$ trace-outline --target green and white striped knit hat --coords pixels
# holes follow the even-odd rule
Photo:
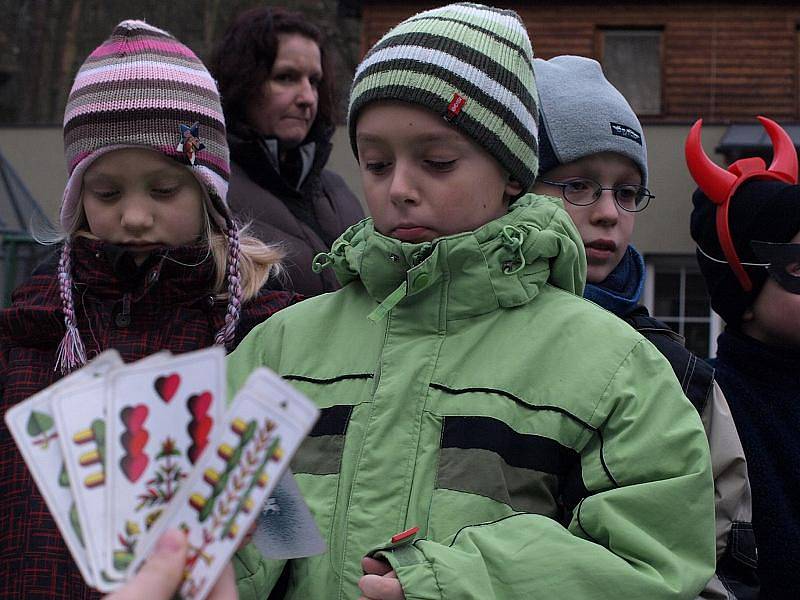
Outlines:
[[[524,24],[515,12],[472,3],[457,3],[419,13],[400,23],[380,39],[367,54],[357,69],[350,94],[348,124],[352,148],[357,158],[356,125],[359,112],[369,102],[380,100],[400,100],[428,108],[445,119],[488,151],[526,191],[535,181],[538,165],[538,100],[532,64],[533,52]]]

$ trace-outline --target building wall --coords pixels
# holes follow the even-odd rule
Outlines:
[[[346,126],[339,126],[332,139],[333,145],[333,149],[327,165],[327,168],[337,173],[344,178],[351,190],[358,196],[366,210],[358,165],[351,148],[348,132]]]
[[[800,22],[800,5],[796,2],[750,2],[709,1],[653,2],[649,1],[600,3],[593,2],[553,0],[546,2],[507,1],[494,4],[515,9],[527,25],[536,57],[547,58],[562,54],[575,54],[599,59],[602,53],[602,29],[607,28],[645,28],[662,29],[662,116],[647,117],[647,122],[673,121],[685,122],[701,116],[708,120],[723,122],[733,119],[748,119],[766,109],[774,119],[800,118],[798,26]],[[443,3],[408,0],[404,2],[364,1],[363,12],[362,51],[369,48],[389,29],[401,20],[417,12]]]
[[[695,246],[689,235],[689,217],[692,209],[691,198],[696,187],[686,167],[684,156],[684,143],[689,130],[689,125],[650,125],[644,127],[648,148],[649,187],[656,197],[643,213],[638,214],[633,239],[634,246],[646,254],[667,254],[694,253]],[[720,165],[724,165],[723,157],[713,152],[725,130],[725,126],[703,126],[703,145],[709,157]]]
[[[9,127],[0,129],[0,151],[10,163],[51,221],[55,222],[67,178],[66,164],[64,156],[62,132],[62,127]]]

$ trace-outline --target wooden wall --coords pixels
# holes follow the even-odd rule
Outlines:
[[[546,2],[495,2],[518,11],[528,27],[536,56],[546,58],[561,54],[575,54],[600,58],[603,27],[662,28],[662,115],[643,117],[645,123],[685,123],[702,116],[707,122],[720,123],[752,120],[755,114],[765,114],[780,120],[800,120],[800,2],[619,2],[597,3],[550,0]],[[397,2],[384,0],[363,2],[362,53],[397,22],[419,11],[441,3],[412,1]]]

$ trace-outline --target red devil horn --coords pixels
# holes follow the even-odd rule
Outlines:
[[[788,133],[774,121],[762,116],[758,116],[757,118],[768,133],[772,143],[774,152],[774,158],[768,170],[771,172],[781,175],[781,179],[787,183],[798,184],[798,156],[792,140]]]
[[[702,119],[698,119],[691,129],[685,143],[685,155],[688,168],[693,178],[700,188],[714,203],[719,204],[727,200],[731,189],[737,179],[735,175],[720,167],[710,160],[702,147],[701,140]]]

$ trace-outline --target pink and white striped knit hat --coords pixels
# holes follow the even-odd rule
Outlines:
[[[60,223],[67,231],[81,206],[82,180],[86,169],[100,156],[116,149],[134,147],[151,148],[186,166],[199,181],[210,202],[209,213],[228,237],[229,253],[227,269],[229,302],[225,325],[216,338],[217,343],[224,344],[232,340],[238,320],[242,294],[240,282],[238,229],[229,210],[226,200],[230,168],[224,117],[216,84],[204,65],[192,51],[167,32],[137,20],[126,20],[117,25],[109,38],[91,53],[78,71],[67,102],[64,118],[64,141],[69,177],[61,204]],[[66,238],[59,265],[60,290],[67,332],[59,348],[56,367],[66,373],[85,362],[85,351],[78,332],[74,311],[70,262],[70,241]]]

